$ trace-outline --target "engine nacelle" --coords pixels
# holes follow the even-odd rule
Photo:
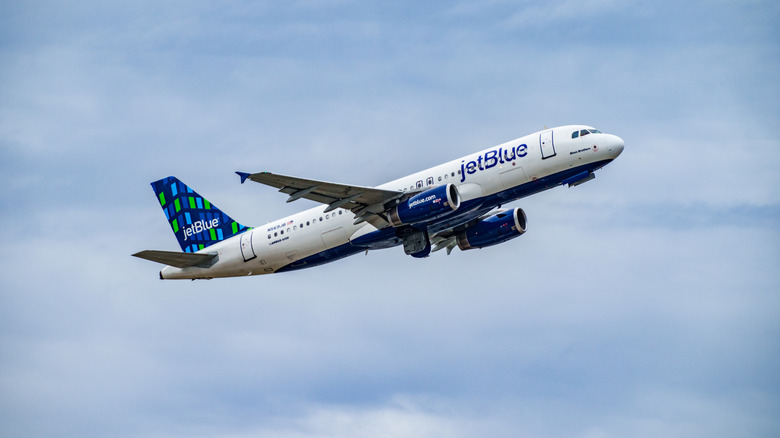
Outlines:
[[[434,220],[439,218],[458,209],[460,205],[461,198],[456,186],[452,184],[447,184],[442,186],[438,186],[411,197],[388,211],[388,217],[391,225],[397,227],[406,224],[415,224]]]
[[[527,226],[527,220],[524,211],[520,208],[515,208],[514,210],[501,212],[485,218],[457,234],[457,242],[460,249],[465,250],[478,248],[482,248],[502,243],[525,233]]]

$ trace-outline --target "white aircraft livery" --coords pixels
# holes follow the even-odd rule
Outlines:
[[[371,250],[402,246],[406,255],[421,258],[444,248],[448,255],[456,246],[461,250],[482,248],[505,242],[526,233],[526,213],[520,208],[506,209],[500,207],[510,202],[561,185],[573,187],[596,178],[594,172],[618,157],[624,149],[623,139],[583,125],[570,125],[537,132],[416,173],[376,187],[355,186],[262,172],[254,173],[236,172],[243,183],[248,180],[271,186],[288,195],[287,203],[303,198],[325,204],[255,228],[239,224],[175,177],[164,178],[151,184],[183,252],[147,250],[132,255],[166,265],[160,272],[160,279],[203,279],[276,273],[312,267]]]

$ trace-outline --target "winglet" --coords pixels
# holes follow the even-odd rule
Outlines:
[[[241,180],[241,184],[242,184],[248,179],[251,174],[243,172],[236,171],[235,173],[240,176]]]

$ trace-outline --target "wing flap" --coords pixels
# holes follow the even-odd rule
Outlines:
[[[131,255],[147,260],[179,268],[194,267],[201,267],[206,268],[212,265],[217,257],[218,253],[210,253],[206,254],[198,253],[189,253],[153,250],[145,250]]]

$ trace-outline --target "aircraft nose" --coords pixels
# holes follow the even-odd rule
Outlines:
[[[623,139],[617,136],[613,135],[609,135],[608,145],[607,147],[608,151],[612,154],[613,159],[618,157],[622,152],[624,148],[624,143]]]

